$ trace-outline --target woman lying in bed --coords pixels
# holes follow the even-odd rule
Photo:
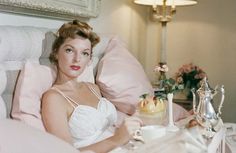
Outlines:
[[[76,20],[65,24],[58,30],[58,36],[54,42],[51,55],[50,56],[50,61],[55,64],[58,70],[56,80],[51,89],[44,93],[42,101],[42,115],[44,126],[48,132],[68,142],[81,150],[91,150],[95,152],[107,152],[128,142],[132,137],[133,132],[138,129],[139,129],[142,123],[140,119],[134,117],[126,118],[119,128],[114,127],[117,117],[117,113],[115,108],[111,102],[101,96],[99,88],[95,84],[84,82],[78,82],[76,79],[91,62],[92,52],[93,47],[99,42],[99,37],[93,32],[91,27],[87,24]]]
[[[53,134],[71,144],[75,147],[81,150],[91,150],[97,152],[107,152],[119,146],[126,144],[131,139],[134,132],[139,129],[142,123],[139,118],[132,117],[126,118],[121,125],[117,128],[114,127],[117,119],[117,113],[115,108],[111,102],[101,96],[99,88],[94,84],[83,82],[76,82],[77,78],[91,62],[92,52],[93,47],[99,42],[99,37],[93,32],[91,27],[85,23],[77,21],[73,21],[65,24],[58,30],[58,36],[54,42],[52,52],[50,56],[51,62],[57,66],[57,77],[53,87],[44,94],[42,101],[42,116],[45,128],[49,133]],[[187,112],[180,108],[174,106],[175,120],[177,120],[186,116]],[[135,112],[135,107],[129,107],[130,109],[126,106],[122,106],[123,110],[119,109],[123,112],[130,115]]]

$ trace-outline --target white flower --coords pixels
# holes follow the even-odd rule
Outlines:
[[[163,65],[161,66],[155,66],[154,71],[155,72],[168,72],[168,66],[167,65]]]
[[[162,67],[164,71],[164,72],[168,72],[168,66],[166,65],[162,65]]]

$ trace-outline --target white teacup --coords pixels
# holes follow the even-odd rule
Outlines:
[[[166,128],[164,126],[156,125],[147,125],[149,126],[145,126],[141,127],[141,129],[140,134],[144,141],[144,142],[148,142],[152,140],[156,139],[165,135],[166,133]]]

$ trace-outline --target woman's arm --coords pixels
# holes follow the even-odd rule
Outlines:
[[[42,121],[43,119],[44,126],[48,132],[62,139],[71,144],[73,143],[71,135],[69,131],[68,124],[68,117],[67,119],[68,114],[67,107],[68,109],[68,104],[64,102],[64,101],[63,97],[56,92],[52,90],[48,90],[43,96],[42,103]]]
[[[85,147],[78,149],[82,151],[86,150],[90,150],[93,151],[97,153],[106,153],[117,147],[121,146],[127,143],[132,137],[135,131],[139,129],[142,124],[142,122],[139,118],[135,117],[130,117],[126,118],[121,126],[115,131],[114,135],[104,140],[88,146],[86,147]]]
[[[106,153],[112,150],[117,147],[121,146],[128,142],[129,138],[130,140],[130,135],[127,130],[126,127],[121,127],[124,129],[119,128],[114,135],[106,139],[101,141],[85,147],[81,148],[78,149],[81,151],[90,150],[95,152],[98,153]]]

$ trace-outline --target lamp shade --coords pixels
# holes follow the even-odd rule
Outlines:
[[[168,6],[172,6],[172,5],[176,6],[180,6],[191,5],[197,4],[197,2],[193,0],[166,0],[166,5]],[[135,3],[143,5],[163,5],[163,0],[134,0],[134,4]]]

